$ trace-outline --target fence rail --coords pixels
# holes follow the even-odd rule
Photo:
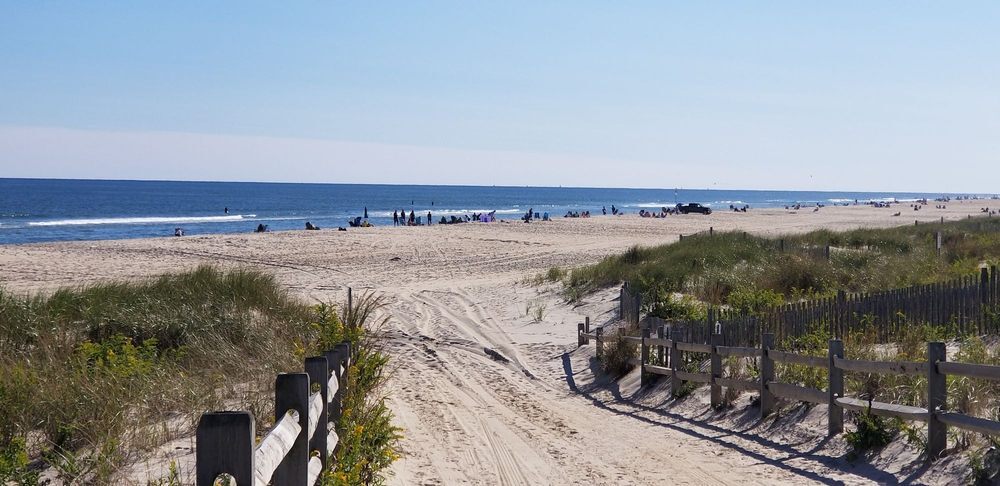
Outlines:
[[[654,328],[669,324],[673,330],[680,332],[685,342],[706,344],[721,326],[725,346],[752,346],[762,333],[773,333],[778,342],[788,342],[817,330],[828,330],[830,336],[842,338],[850,332],[869,328],[875,329],[877,342],[886,343],[897,339],[908,325],[915,323],[936,323],[953,325],[959,333],[1000,334],[1000,271],[994,266],[981,268],[979,273],[943,282],[875,292],[850,293],[841,291],[836,296],[774,306],[754,315],[742,314],[727,308],[709,307],[706,320],[699,321],[665,320],[650,316],[643,318],[640,314],[642,297],[627,284],[622,286],[618,315],[628,324]]]
[[[711,388],[711,407],[716,408],[722,405],[722,387],[742,391],[757,391],[760,395],[760,413],[763,418],[773,411],[775,398],[828,405],[828,430],[831,435],[843,432],[843,409],[928,423],[927,458],[937,458],[946,448],[947,427],[953,427],[979,433],[1000,436],[1000,422],[971,416],[947,408],[946,375],[963,376],[1000,382],[1000,366],[966,363],[948,362],[944,342],[928,342],[927,362],[904,362],[853,360],[845,359],[843,342],[837,338],[828,341],[827,356],[811,356],[773,349],[776,336],[770,333],[762,334],[758,347],[741,347],[723,346],[724,336],[713,334],[708,345],[683,341],[683,332],[670,331],[671,339],[652,338],[647,327],[639,337],[629,336],[628,342],[639,340],[639,358],[629,361],[640,368],[640,382],[642,387],[655,375],[670,376],[672,393],[676,398],[685,382],[708,384]],[[867,400],[844,396],[844,371],[861,373],[917,375],[926,377],[926,396],[927,408]],[[823,390],[775,381],[774,362],[826,369],[828,376],[827,390]],[[725,355],[759,360],[760,380],[750,381],[723,377],[722,359]],[[684,352],[702,354],[709,353],[710,373],[688,371]],[[598,357],[602,357],[602,348],[606,342],[617,337],[606,335],[600,327],[590,334],[588,323],[586,338],[580,337],[581,347],[594,338]],[[651,353],[663,347],[669,348],[669,353]],[[657,335],[664,335],[661,328]]]
[[[322,471],[332,466],[339,439],[336,426],[341,416],[345,377],[350,364],[351,352],[349,344],[343,342],[321,356],[309,357],[304,360],[304,373],[284,373],[277,375],[275,385],[275,425],[259,443],[255,446],[255,422],[251,413],[244,411],[226,411],[205,413],[200,418],[196,434],[196,485],[201,486],[214,485],[221,475],[229,475],[237,486],[283,486],[288,485],[303,486],[316,484]]]

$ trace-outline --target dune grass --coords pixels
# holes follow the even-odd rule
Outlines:
[[[343,399],[343,412],[339,426],[343,433],[340,440],[335,469],[326,473],[321,479],[325,486],[372,485],[384,484],[388,467],[400,457],[401,429],[393,425],[393,415],[388,408],[385,384],[391,374],[382,329],[386,322],[385,318],[378,318],[379,312],[385,304],[382,298],[371,293],[364,293],[349,307],[345,306],[339,314],[334,306],[322,305],[317,308],[317,318],[314,325],[318,333],[314,346],[316,351],[328,349],[341,342],[350,342],[352,351],[351,363],[348,373],[346,393]]]
[[[544,275],[546,279],[560,278],[567,293],[576,295],[627,281],[642,294],[646,303],[660,302],[671,293],[684,293],[712,305],[752,306],[809,297],[832,296],[839,290],[861,292],[936,282],[972,274],[982,264],[997,264],[1000,260],[1000,218],[976,218],[961,221],[879,229],[861,229],[839,232],[820,230],[798,235],[767,238],[736,232],[716,232],[713,236],[697,235],[672,244],[649,247],[634,247],[622,254],[608,257],[596,264],[567,271],[551,270]],[[938,256],[935,244],[937,231],[943,232],[943,252]],[[831,246],[830,259],[825,254],[826,245]],[[784,251],[779,251],[781,239],[784,243]]]
[[[301,370],[301,358],[338,338],[350,338],[360,351],[359,367],[352,367],[351,374],[382,373],[388,359],[368,343],[374,339],[365,332],[371,311],[356,307],[342,311],[343,322],[349,322],[354,334],[333,336],[324,325],[333,306],[312,307],[294,298],[269,274],[247,269],[223,270],[203,266],[193,271],[146,280],[100,284],[62,289],[47,295],[17,295],[0,289],[0,414],[5,420],[0,423],[0,481],[31,482],[34,473],[43,468],[54,468],[65,482],[113,483],[121,466],[170,439],[175,432],[190,432],[201,411],[223,409],[251,411],[258,421],[258,430],[265,430],[273,413],[273,386],[275,373]],[[360,385],[348,395],[348,402],[361,409],[375,385]],[[374,463],[372,470],[385,465],[365,457],[356,460]],[[385,411],[376,418],[387,420],[392,417]]]

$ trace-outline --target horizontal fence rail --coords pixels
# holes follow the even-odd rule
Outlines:
[[[255,420],[249,412],[241,411],[210,412],[201,415],[196,434],[196,485],[201,486],[212,486],[224,475],[230,476],[237,486],[303,486],[316,484],[323,470],[331,468],[339,440],[336,428],[342,413],[343,394],[351,356],[350,344],[342,343],[320,356],[305,358],[303,373],[283,373],[278,375],[275,382],[275,425],[255,446]]]
[[[639,346],[638,358],[628,360],[640,369],[640,382],[644,387],[654,375],[670,377],[672,394],[677,397],[685,382],[708,384],[711,388],[711,407],[722,406],[722,388],[760,393],[760,417],[768,416],[773,410],[775,398],[818,404],[826,404],[828,408],[828,430],[831,435],[843,432],[843,410],[923,422],[928,424],[927,459],[937,458],[946,447],[947,426],[984,434],[1000,436],[1000,422],[971,416],[948,409],[946,379],[949,375],[996,381],[1000,381],[1000,366],[966,363],[948,362],[944,343],[928,342],[927,362],[845,360],[843,342],[837,338],[829,340],[825,356],[814,356],[773,349],[776,336],[770,333],[762,334],[759,346],[726,346],[724,336],[720,334],[711,335],[709,344],[684,342],[682,331],[657,329],[658,337],[652,338],[650,328],[643,328],[641,336],[624,336],[620,327],[614,335],[601,328],[585,333],[581,323],[581,347],[595,339],[597,357],[601,359],[603,346],[610,340],[624,337],[623,341]],[[927,408],[881,402],[844,396],[844,372],[853,373],[894,374],[926,377],[926,394]],[[775,362],[827,370],[827,389],[823,390],[775,381]],[[742,380],[723,377],[723,357],[758,360],[759,380]],[[703,361],[705,352],[709,355],[710,371],[693,371],[691,366]],[[699,358],[693,360],[685,353],[697,353]]]

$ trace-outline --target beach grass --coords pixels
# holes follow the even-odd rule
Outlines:
[[[300,371],[302,357],[344,337],[357,346],[357,365],[351,368],[352,388],[346,399],[352,414],[365,413],[389,426],[391,417],[385,409],[372,414],[368,399],[382,381],[388,359],[366,330],[379,301],[366,298],[337,317],[354,331],[334,335],[325,325],[334,306],[312,307],[292,297],[270,274],[248,269],[221,270],[205,266],[192,271],[146,280],[97,284],[59,290],[51,294],[19,295],[0,290],[0,415],[0,456],[11,458],[0,462],[0,474],[9,469],[9,481],[41,469],[55,469],[61,481],[113,483],[120,467],[181,433],[190,433],[200,413],[209,410],[250,410],[258,420],[258,430],[265,430],[273,413],[273,385],[276,372]],[[367,449],[355,454],[371,470],[380,471],[385,463],[365,456]],[[352,427],[369,425],[369,419],[351,418]],[[385,403],[377,398],[371,401],[376,409]]]
[[[546,280],[559,276],[567,295],[575,295],[626,282],[643,294],[645,303],[658,303],[674,292],[689,295],[704,303],[754,310],[777,302],[835,295],[840,290],[852,292],[873,291],[942,281],[976,272],[980,265],[1000,263],[1000,218],[976,218],[962,221],[902,226],[893,228],[840,231],[819,230],[797,235],[762,237],[740,232],[718,232],[687,237],[676,243],[650,247],[633,247],[622,254],[610,256],[595,264],[566,271],[550,270],[545,276]],[[940,256],[936,247],[936,234],[940,231],[943,237]]]

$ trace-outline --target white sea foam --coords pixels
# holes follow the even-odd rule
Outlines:
[[[143,224],[184,223],[188,224],[203,223],[232,222],[256,217],[255,213],[245,215],[205,216],[147,217],[98,218],[71,219],[60,220],[27,222],[28,226],[67,226],[92,225],[137,224]]]
[[[642,203],[631,205],[627,205],[623,207],[626,207],[653,208],[672,207],[676,206],[676,203],[647,202],[649,203]]]

